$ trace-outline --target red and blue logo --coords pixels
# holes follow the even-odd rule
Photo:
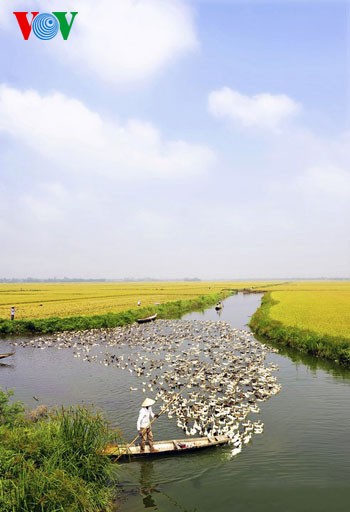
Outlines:
[[[28,12],[13,12],[16,18],[24,39],[28,40],[32,31],[36,37],[42,40],[50,40],[57,36],[58,32],[60,32],[64,40],[68,39],[76,16],[79,12],[71,12],[71,18],[69,23],[67,19],[67,12],[57,12],[47,13],[31,12],[32,17],[30,22],[28,19]]]

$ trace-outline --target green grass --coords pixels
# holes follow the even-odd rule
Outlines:
[[[93,512],[102,511],[107,512],[111,510],[114,496],[112,483],[116,478],[117,466],[112,464],[108,457],[101,454],[102,449],[111,439],[111,432],[102,416],[81,407],[65,409],[49,412],[42,405],[37,414],[31,414],[30,418],[25,416],[23,407],[20,403],[9,404],[9,398],[12,393],[0,391],[0,512]]]
[[[277,320],[272,319],[270,313],[271,308],[278,303],[272,299],[271,293],[266,293],[259,308],[252,317],[249,324],[253,331],[264,339],[274,341],[278,343],[295,349],[301,352],[310,354],[314,356],[331,360],[345,367],[350,368],[350,340],[344,337],[327,335],[310,330],[292,326],[288,326]]]

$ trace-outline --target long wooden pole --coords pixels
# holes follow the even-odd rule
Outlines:
[[[155,420],[159,418],[159,416],[163,414],[176,399],[185,391],[186,387],[185,387],[179,392],[178,392],[174,398],[157,414],[154,417],[151,421],[149,425],[150,427],[154,422]],[[139,434],[127,445],[126,449],[126,453],[128,451],[130,447],[134,444],[137,439],[139,438],[140,434]],[[124,456],[124,450],[115,460],[116,463],[123,454]],[[202,369],[199,373],[198,375],[204,370]]]
[[[168,408],[180,395],[184,390],[184,388],[180,393],[176,393],[178,394],[163,408],[158,414],[157,413],[151,421],[149,425],[150,427],[158,417],[165,412]],[[139,434],[127,445],[126,449],[126,453],[128,451],[130,447],[134,444],[137,439],[139,438],[140,434]],[[122,455],[124,455],[124,452],[123,452],[114,460],[117,461]]]

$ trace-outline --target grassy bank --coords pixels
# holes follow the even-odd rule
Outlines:
[[[185,313],[197,310],[202,310],[213,305],[218,301],[234,293],[234,291],[227,289],[215,294],[207,295],[203,295],[193,299],[172,301],[163,304],[134,309],[116,313],[108,313],[103,315],[83,316],[75,316],[63,318],[58,317],[27,320],[0,320],[0,334],[5,335],[23,335],[33,333],[51,333],[60,331],[81,330],[96,328],[109,328],[126,325],[135,322],[137,318],[144,317],[157,313],[159,318],[177,318]]]
[[[271,297],[271,293],[266,293],[262,301],[261,307],[255,312],[250,321],[250,326],[255,333],[265,339],[274,341],[302,352],[334,361],[346,367],[350,368],[350,339],[344,337],[328,335],[311,330],[298,327],[285,325],[280,321],[271,318],[271,308],[279,303]]]
[[[116,478],[117,466],[113,465],[107,457],[101,455],[101,450],[112,437],[105,420],[99,415],[81,407],[49,412],[44,405],[26,416],[23,407],[20,403],[9,403],[10,392],[5,393],[0,388],[0,510],[4,512],[54,512],[63,511],[80,512],[111,511],[114,494],[111,484]]]

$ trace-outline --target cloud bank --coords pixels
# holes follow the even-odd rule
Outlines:
[[[223,88],[211,92],[208,97],[208,107],[209,111],[214,117],[228,119],[249,128],[257,128],[277,130],[284,122],[300,113],[301,107],[297,102],[285,95],[274,95],[265,93],[248,96],[240,93],[228,87]]]
[[[22,91],[1,84],[0,89],[0,131],[18,143],[22,151],[28,149],[43,159],[42,168],[55,166],[66,172],[71,172],[81,175],[97,175],[120,180],[128,180],[136,178],[147,179],[153,177],[164,179],[188,178],[205,174],[216,159],[212,150],[205,146],[191,144],[183,140],[164,140],[159,130],[150,123],[135,119],[130,119],[123,124],[92,111],[80,101],[57,92],[42,96],[36,91]]]

